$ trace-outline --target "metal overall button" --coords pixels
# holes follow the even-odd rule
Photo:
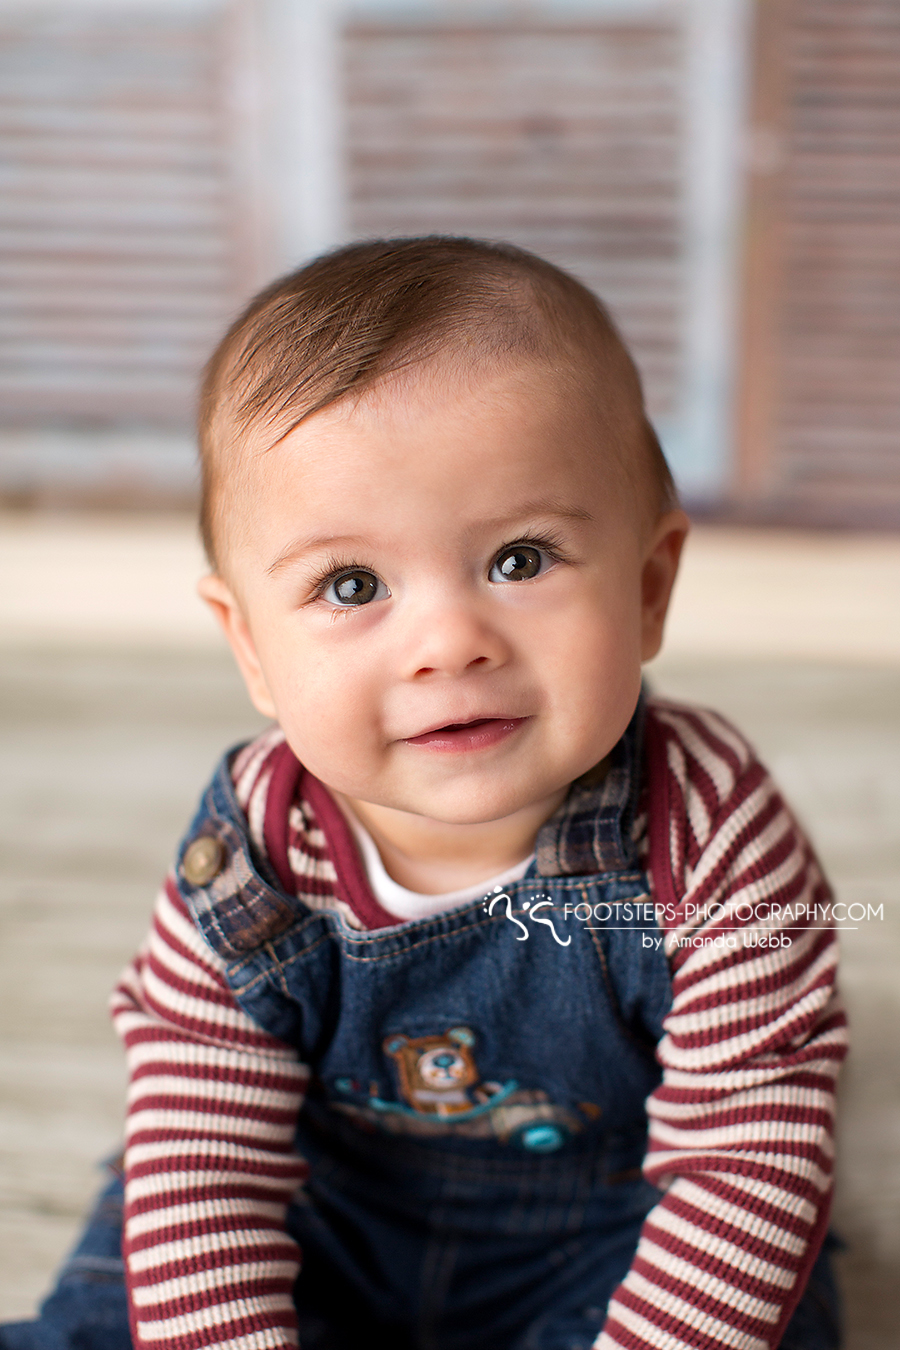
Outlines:
[[[222,871],[225,860],[225,847],[219,839],[207,834],[194,840],[186,849],[182,862],[182,872],[188,882],[196,887],[204,886],[214,879]]]

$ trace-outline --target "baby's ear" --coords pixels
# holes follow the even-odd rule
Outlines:
[[[657,654],[662,643],[664,624],[684,542],[690,527],[689,517],[679,509],[666,512],[658,521],[651,535],[644,558],[641,579],[642,633],[642,661],[648,661]]]
[[[253,639],[239,603],[226,582],[215,573],[201,578],[197,585],[198,593],[211,609],[224,632],[243,677],[252,703],[263,716],[277,719],[277,714],[257,654]]]

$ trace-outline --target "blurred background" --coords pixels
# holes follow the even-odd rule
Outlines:
[[[852,1350],[895,1350],[900,1319],[900,68],[900,5],[888,0],[345,0],[0,0],[0,797],[0,1319],[29,1316],[75,1230],[78,1215],[97,1182],[94,1160],[116,1147],[122,1119],[122,1060],[105,1019],[106,992],[143,935],[157,882],[215,758],[259,725],[192,586],[203,567],[191,514],[196,486],[191,427],[196,375],[222,328],[260,284],[325,247],[365,235],[446,231],[512,239],[573,270],[606,300],[640,363],[652,414],[696,524],[674,606],[666,652],[648,671],[655,688],[718,706],[755,739],[814,838],[842,899],[871,907],[871,917],[844,932],[844,983],[857,1049],[844,1080],[837,1208]]]

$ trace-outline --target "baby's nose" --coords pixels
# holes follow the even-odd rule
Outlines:
[[[408,652],[408,677],[423,678],[434,675],[457,675],[480,668],[489,669],[502,665],[510,658],[509,645],[501,632],[474,608],[459,604],[437,608],[419,616],[412,623],[411,643]]]

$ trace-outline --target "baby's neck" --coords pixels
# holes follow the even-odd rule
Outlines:
[[[526,858],[533,851],[538,830],[560,805],[567,793],[564,789],[501,820],[472,824],[452,824],[334,794],[344,808],[352,812],[373,837],[389,876],[407,889],[423,894],[441,894],[463,889],[504,872]]]

